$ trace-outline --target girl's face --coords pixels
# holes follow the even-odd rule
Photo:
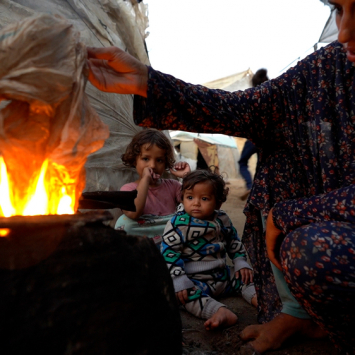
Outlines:
[[[335,8],[336,14],[336,23],[339,31],[338,36],[338,40],[343,44],[347,51],[347,56],[348,60],[355,63],[355,0],[329,0],[329,3]]]
[[[214,194],[214,190],[210,182],[206,181],[206,182],[197,183],[192,189],[186,189],[183,194],[183,204],[186,212],[191,216],[199,219],[206,220],[213,220],[214,212],[215,210],[220,208],[220,204],[217,203],[216,198]]]
[[[151,145],[147,144],[141,147],[141,153],[136,159],[136,169],[141,179],[143,174],[143,170],[147,167],[149,168],[156,174],[162,175],[166,168],[166,150],[162,149],[158,147],[155,144]]]

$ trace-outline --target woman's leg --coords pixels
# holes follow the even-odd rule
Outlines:
[[[342,222],[323,222],[302,227],[289,234],[283,243],[281,251],[284,274],[293,294],[312,318],[322,329],[326,331],[336,346],[349,353],[355,353],[355,335],[353,328],[355,320],[355,226],[351,224]]]
[[[282,313],[290,315],[297,318],[304,319],[311,319],[310,315],[303,308],[300,304],[295,298],[292,294],[289,288],[282,272],[272,263],[271,264],[272,270],[274,275],[275,281],[280,298],[282,302]]]

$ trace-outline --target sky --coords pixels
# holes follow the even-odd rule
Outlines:
[[[313,52],[313,45],[317,43],[330,13],[330,9],[319,0],[142,0],[148,7],[149,26],[147,30],[149,34],[146,40],[151,65],[155,69],[194,84],[201,84],[250,69],[255,73],[259,68],[267,68],[270,80],[282,74],[284,68],[289,66],[292,62]]]

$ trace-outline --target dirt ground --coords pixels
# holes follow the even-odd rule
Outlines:
[[[221,301],[226,304],[232,311],[237,313],[239,319],[236,325],[228,329],[212,331],[206,331],[203,326],[204,320],[198,319],[181,309],[181,315],[183,327],[183,340],[184,342],[183,355],[200,355],[252,355],[248,352],[244,352],[242,343],[239,338],[238,334],[248,325],[253,324],[257,324],[257,313],[255,308],[251,306],[239,296],[235,297],[225,298]],[[335,355],[337,352],[331,342],[327,340],[310,341],[306,340],[303,341],[298,338],[291,341],[280,349],[269,353],[275,355],[302,355],[307,354],[316,355]],[[229,215],[239,234],[241,237],[244,227],[245,217],[242,211],[245,203],[238,198],[245,190],[243,181],[239,179],[230,180],[228,185],[230,189],[227,202],[222,207]]]

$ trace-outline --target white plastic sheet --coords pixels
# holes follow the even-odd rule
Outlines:
[[[10,23],[16,22],[37,13],[58,14],[69,20],[80,33],[80,39],[85,45],[98,47],[117,46],[127,51],[148,65],[149,61],[145,48],[144,39],[148,22],[145,5],[141,3],[133,6],[131,2],[119,0],[0,0],[0,28]],[[134,181],[137,177],[134,169],[125,167],[122,163],[121,156],[134,134],[142,129],[133,123],[133,97],[129,95],[108,94],[99,91],[88,83],[86,91],[92,106],[96,109],[103,122],[109,126],[110,136],[105,142],[104,147],[94,154],[90,155],[86,164],[86,184],[85,191],[94,191],[101,190],[106,191],[117,190],[128,181]]]

